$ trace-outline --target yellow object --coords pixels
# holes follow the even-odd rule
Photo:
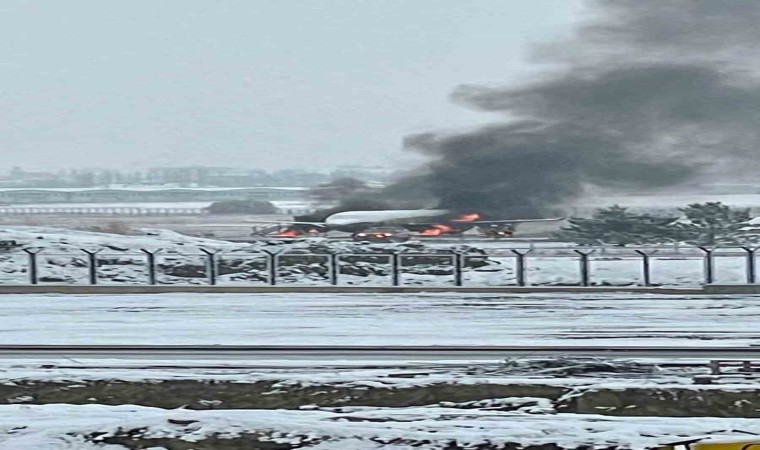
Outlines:
[[[718,440],[685,441],[661,446],[657,447],[657,450],[760,450],[760,439],[755,440],[742,440],[738,441]]]
[[[691,450],[760,450],[760,439],[756,440],[751,440],[727,442],[721,442],[717,441],[713,442],[709,441],[703,441],[694,443],[689,445]]]

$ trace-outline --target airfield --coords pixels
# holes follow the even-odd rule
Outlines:
[[[284,224],[294,220],[294,215],[308,212],[312,207],[305,201],[276,202],[282,214],[266,215],[210,215],[203,212],[210,202],[120,203],[99,203],[75,204],[65,203],[0,205],[0,226],[52,226],[69,229],[120,232],[145,228],[154,228],[166,229],[190,236],[245,242],[260,239],[262,236],[252,236],[255,227],[266,228],[265,222],[280,222]],[[606,196],[592,196],[569,203],[561,208],[556,217],[588,217],[594,210],[615,204],[629,208],[634,211],[661,214],[678,214],[678,209],[692,203],[717,202],[736,208],[748,208],[753,217],[760,215],[760,194],[696,193],[652,196],[643,194]],[[505,242],[546,240],[554,229],[532,231],[519,226],[513,240],[497,240],[485,238],[473,230],[460,237],[414,237],[439,242],[501,242],[508,246]],[[350,240],[350,233],[332,231],[323,236],[330,239],[341,240]],[[3,208],[17,211],[13,213],[3,212]]]
[[[258,240],[276,238],[273,236],[253,236],[254,227],[266,228],[265,222],[280,222],[284,225],[294,220],[292,215],[216,215],[194,214],[140,215],[114,214],[74,214],[60,213],[56,214],[13,215],[0,215],[0,226],[53,226],[65,229],[127,233],[131,230],[148,229],[164,229],[190,236],[242,242],[252,242]],[[504,239],[497,240],[481,236],[474,230],[460,237],[450,236],[415,236],[418,238],[440,243],[469,242],[500,242]],[[351,233],[336,231],[330,231],[322,237],[337,240],[351,240]],[[539,233],[539,235],[529,234],[524,239],[538,241],[545,240],[546,233]],[[513,241],[524,241],[519,237]]]

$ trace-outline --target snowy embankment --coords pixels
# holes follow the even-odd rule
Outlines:
[[[278,284],[316,285],[330,283],[330,253],[340,254],[338,284],[355,285],[391,285],[392,269],[390,253],[400,252],[400,282],[404,285],[454,285],[453,251],[464,253],[463,283],[472,286],[500,286],[517,284],[515,256],[510,250],[495,250],[492,242],[471,245],[457,244],[446,245],[411,242],[399,244],[372,244],[320,239],[307,239],[293,242],[266,241],[250,244],[195,238],[164,230],[144,230],[145,236],[127,236],[36,227],[0,228],[0,240],[15,240],[21,247],[0,253],[0,284],[23,284],[29,281],[29,257],[22,249],[41,251],[37,258],[39,283],[88,284],[88,257],[82,250],[97,251],[97,280],[99,284],[146,284],[149,280],[147,256],[141,250],[156,251],[156,281],[160,284],[207,284],[207,257],[201,249],[218,252],[215,261],[218,284],[266,284],[269,280],[266,252],[278,252]],[[550,249],[537,248],[526,258],[526,282],[533,285],[577,285],[580,281],[579,257],[568,250],[559,253]],[[596,252],[590,256],[591,283],[597,285],[623,286],[643,284],[642,260],[633,250],[613,253]],[[704,281],[704,262],[699,252],[687,252],[679,254],[654,254],[651,259],[651,283],[664,286],[696,286]],[[715,281],[719,283],[743,283],[746,278],[746,258],[740,253],[724,254],[716,252]]]
[[[760,334],[756,319],[760,313],[760,297],[710,296],[689,297],[648,294],[523,294],[501,295],[466,294],[195,294],[58,296],[44,295],[4,295],[0,304],[0,342],[8,344],[211,344],[278,345],[654,345],[724,346],[760,344]]]

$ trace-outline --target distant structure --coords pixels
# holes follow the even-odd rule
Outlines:
[[[206,186],[223,187],[276,186],[293,186],[306,187],[329,181],[330,177],[327,173],[286,170],[271,172],[258,169],[249,169],[237,167],[194,167],[159,167],[142,170],[138,169],[108,169],[82,168],[69,170],[47,171],[30,171],[17,167],[6,169],[0,168],[0,188],[28,188],[32,189],[51,188],[103,188],[117,186],[153,186],[198,187]]]
[[[116,189],[96,188],[56,188],[40,189],[12,188],[0,189],[0,205],[87,203],[144,203],[151,202],[162,203],[195,202],[209,202],[231,200],[292,201],[306,201],[308,189],[299,187],[259,187],[237,188],[161,188],[137,187]]]

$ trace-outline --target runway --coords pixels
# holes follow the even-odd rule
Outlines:
[[[760,359],[760,347],[745,346],[725,347],[629,346],[286,346],[215,345],[209,346],[181,345],[0,345],[0,360],[36,359],[69,359],[148,360],[165,362],[179,360],[218,361],[223,360],[246,361],[440,361],[456,362],[477,361],[494,361],[518,357],[601,357],[606,358],[719,359]]]

